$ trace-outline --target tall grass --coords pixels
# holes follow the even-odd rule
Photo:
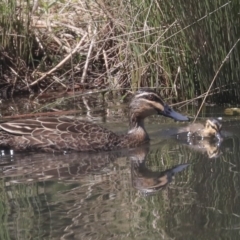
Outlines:
[[[33,48],[32,43],[32,35],[30,29],[31,20],[30,7],[29,1],[1,1],[0,6],[0,11],[1,15],[0,22],[1,33],[0,35],[1,51],[5,50],[4,55],[9,62],[16,67],[19,66],[20,69],[23,61],[27,63],[31,62],[31,56],[32,58],[31,52]]]
[[[50,89],[69,88],[75,90],[79,88],[101,88],[114,89],[148,87],[159,88],[164,97],[174,97],[177,101],[192,98],[206,92],[218,68],[231,48],[240,36],[238,11],[240,4],[238,0],[228,2],[224,0],[212,1],[207,0],[201,1],[194,0],[188,3],[183,0],[177,2],[171,1],[137,0],[95,1],[77,0],[75,1],[55,1],[50,4],[46,1],[41,1],[37,7],[33,8],[30,1],[1,1],[0,6],[1,17],[0,21],[1,33],[0,38],[1,46],[0,53],[2,61],[0,62],[2,82],[7,83],[14,86],[14,90],[18,89],[27,91],[38,90],[44,92]],[[222,95],[212,98],[216,101],[231,101],[240,98],[239,90],[235,87],[239,78],[239,71],[238,44],[220,71],[213,88]]]
[[[152,79],[151,84],[156,87],[161,86],[168,88],[173,88],[170,92],[182,98],[192,98],[205,92],[208,88],[218,68],[234,44],[240,36],[238,10],[240,5],[239,1],[233,1],[229,2],[223,1],[192,1],[188,4],[185,0],[176,2],[172,1],[150,1],[134,0],[133,21],[130,32],[138,30],[138,34],[132,35],[131,44],[138,67],[134,70],[141,72],[149,66],[149,79]],[[238,98],[240,93],[235,87],[239,80],[239,59],[237,55],[240,47],[239,43],[229,60],[222,68],[213,89],[218,88],[223,92],[224,100],[231,95]],[[139,80],[143,81],[144,75],[142,74]],[[222,94],[218,101],[223,99]],[[165,92],[169,96],[169,90]],[[228,93],[224,92],[227,88]]]

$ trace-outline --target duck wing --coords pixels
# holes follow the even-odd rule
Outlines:
[[[119,136],[112,132],[96,124],[90,122],[70,119],[65,117],[56,118],[46,117],[40,117],[35,119],[17,120],[12,121],[1,124],[1,128],[7,133],[11,134],[9,138],[8,145],[13,148],[20,150],[29,149],[37,149],[68,150],[87,151],[110,150],[114,149],[119,142]]]

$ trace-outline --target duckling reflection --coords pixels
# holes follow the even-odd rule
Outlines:
[[[197,139],[193,139],[189,138],[187,144],[189,148],[199,152],[203,154],[207,153],[208,158],[217,158],[222,154],[221,147],[222,141],[205,139],[200,139],[202,140]]]
[[[159,191],[163,188],[167,186],[172,180],[174,175],[182,171],[191,164],[180,164],[164,171],[153,171],[147,168],[145,162],[146,164],[146,153],[148,152],[140,151],[138,153],[134,152],[136,153],[130,157],[132,161],[131,162],[131,169],[132,183],[133,187],[137,189],[142,193],[146,194],[155,193]]]

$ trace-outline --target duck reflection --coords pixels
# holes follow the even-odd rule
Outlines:
[[[172,181],[175,174],[180,172],[187,168],[190,164],[186,163],[187,164],[180,164],[173,167],[169,169],[162,171],[153,171],[146,166],[146,157],[148,153],[148,149],[137,149],[139,150],[135,150],[134,154],[130,156],[131,162],[131,171],[132,183],[133,187],[141,192],[141,193],[146,194],[150,194],[155,193],[159,191],[163,188],[167,186]]]
[[[15,182],[38,182],[50,180],[75,180],[79,178],[93,174],[101,174],[110,172],[114,166],[114,162],[119,158],[126,154],[126,152],[114,152],[110,153],[106,152],[96,154],[84,153],[75,153],[63,155],[61,154],[56,155],[44,153],[29,154],[17,154],[10,156],[6,154],[0,158],[0,164],[1,172],[3,173],[2,177],[10,177],[9,181],[13,180]]]
[[[74,180],[81,179],[95,175],[99,175],[98,181],[105,180],[104,175],[115,175],[118,168],[120,171],[129,169],[129,163],[128,158],[130,160],[131,170],[131,176],[133,184],[133,187],[141,191],[147,192],[156,192],[172,181],[174,174],[180,172],[186,168],[189,164],[180,164],[164,171],[153,171],[147,168],[146,163],[149,150],[149,146],[138,148],[127,151],[110,152],[106,152],[95,154],[81,154],[57,155],[56,156],[48,154],[21,155],[11,156],[11,158],[8,162],[6,159],[0,164],[3,175],[2,177],[8,177],[8,181],[17,183],[18,182],[39,182],[53,180]]]

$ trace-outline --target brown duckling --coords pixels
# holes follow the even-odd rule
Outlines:
[[[157,115],[162,115],[180,121],[189,121],[188,117],[182,115],[176,112],[163,102],[162,98],[155,92],[146,90],[137,92],[130,103],[129,108],[129,130],[127,134],[123,135],[118,135],[113,132],[93,123],[85,121],[75,120],[64,117],[53,118],[55,117],[39,117],[35,119],[30,119],[16,120],[0,124],[0,147],[9,148],[17,151],[30,150],[41,150],[53,152],[58,151],[69,151],[73,150],[78,151],[106,151],[124,148],[134,148],[150,141],[144,126],[144,119],[149,116],[156,114]]]
[[[179,134],[187,133],[187,136],[190,138],[194,137],[195,138],[199,138],[203,139],[207,138],[208,139],[213,139],[215,138],[219,140],[221,139],[221,133],[222,125],[218,120],[214,119],[207,119],[205,125],[205,127],[203,124],[199,123],[195,123],[188,126],[179,130]]]
[[[221,128],[222,130],[222,125],[218,120],[214,119],[207,119],[205,125],[205,127],[203,124],[199,123],[195,123],[188,126],[179,130],[179,132],[177,135],[178,140],[182,141],[186,144],[192,149],[199,152],[207,154],[209,158],[216,158],[220,156],[221,152],[220,148],[223,138],[222,140]]]

